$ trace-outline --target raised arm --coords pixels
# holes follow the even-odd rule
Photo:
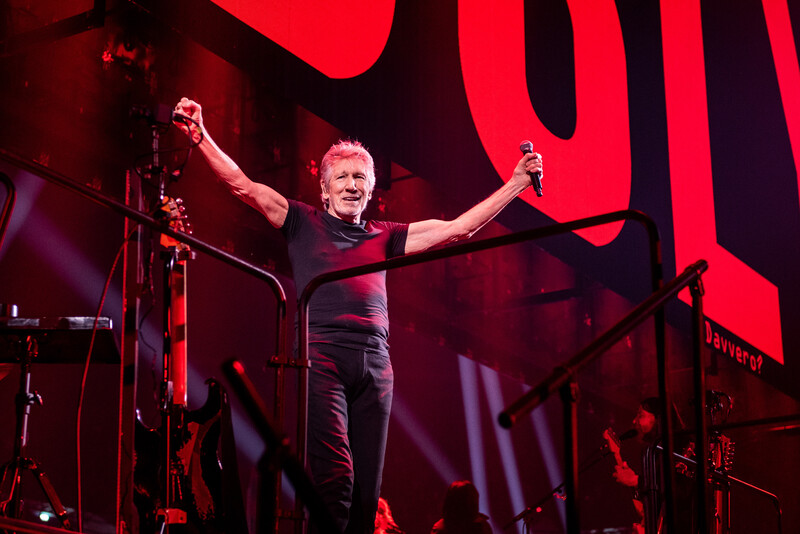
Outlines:
[[[440,244],[470,238],[473,234],[496,216],[507,205],[531,184],[531,179],[527,172],[542,172],[542,159],[539,153],[529,153],[523,155],[515,168],[511,179],[490,196],[452,221],[445,221],[433,219],[411,223],[409,226],[405,254],[419,252]]]
[[[203,125],[202,108],[198,103],[184,97],[175,107],[175,112],[191,118],[195,123],[175,121],[182,131],[191,137],[194,143],[200,143],[198,147],[216,175],[234,195],[263,214],[274,227],[280,228],[284,223],[288,210],[288,201],[278,192],[266,185],[250,180],[233,160],[219,148]]]

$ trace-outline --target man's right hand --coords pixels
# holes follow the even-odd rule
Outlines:
[[[193,143],[196,144],[201,142],[204,135],[204,131],[201,106],[196,102],[184,97],[175,105],[174,113],[188,117],[191,121],[182,120],[178,117],[174,118],[174,121],[181,131],[190,136]]]
[[[187,117],[192,120],[183,120],[179,117],[174,117],[174,121],[183,132],[190,136],[193,144],[199,144],[199,149],[220,181],[237,197],[263,214],[274,227],[280,228],[285,221],[289,206],[288,201],[281,195],[267,185],[251,181],[233,160],[222,151],[204,129],[201,106],[196,102],[185,97],[175,105],[174,113]]]
[[[638,482],[638,475],[630,468],[626,462],[623,462],[622,465],[615,466],[615,472],[613,476],[617,482],[626,486],[637,488]]]

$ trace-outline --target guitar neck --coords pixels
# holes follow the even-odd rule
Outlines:
[[[187,406],[187,388],[188,376],[187,367],[188,363],[187,356],[187,328],[186,271],[187,261],[175,261],[169,274],[170,292],[169,323],[170,345],[169,379],[173,386],[173,404],[183,407]]]
[[[194,257],[194,252],[184,243],[162,234],[161,243],[167,250],[170,257],[167,266],[167,283],[169,287],[169,299],[167,328],[169,337],[169,345],[165,352],[169,351],[169,359],[165,358],[166,379],[172,384],[172,405],[185,408],[187,404],[187,337],[186,272],[188,261]],[[191,233],[188,223],[184,223],[185,219],[183,202],[179,199],[173,199],[166,197],[160,209],[166,212],[171,227],[182,232]]]
[[[607,428],[603,433],[603,436],[607,443],[608,449],[613,453],[616,465],[622,466],[624,462],[621,457],[620,450],[620,443],[619,439],[616,434],[611,428]]]

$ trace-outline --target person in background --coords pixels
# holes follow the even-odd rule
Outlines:
[[[433,525],[431,534],[492,534],[493,532],[488,516],[479,512],[479,494],[473,483],[467,480],[454,481],[449,487],[445,496],[442,509],[442,518]]]
[[[375,518],[375,527],[374,534],[405,534],[405,532],[400,529],[393,518],[389,503],[382,497],[380,497],[378,503],[378,507]]]
[[[659,397],[649,397],[642,401],[633,420],[634,427],[638,432],[639,439],[644,448],[638,473],[625,462],[615,466],[614,478],[618,483],[633,489],[633,504],[639,519],[633,526],[634,533],[639,534],[661,532],[664,524],[663,485],[661,462],[661,436],[662,432],[660,418],[662,402]],[[681,475],[676,478],[676,507],[678,511],[675,526],[678,532],[689,534],[692,530],[693,519],[692,510],[692,491],[691,472],[685,464],[678,462],[675,470]],[[692,443],[686,439],[683,444],[675,442],[676,452],[688,457],[694,456]],[[683,427],[678,413],[673,404],[672,418],[676,425]]]

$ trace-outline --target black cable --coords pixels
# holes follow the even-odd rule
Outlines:
[[[183,123],[190,122],[196,126],[200,134],[199,140],[194,144],[190,135],[190,144],[187,150],[186,156],[184,160],[171,174],[174,180],[176,180],[182,175],[184,167],[188,163],[192,149],[199,145],[204,140],[204,131],[200,124],[195,120],[188,116],[178,113],[172,112],[172,118],[173,122],[178,121],[185,122]]]
[[[133,170],[140,179],[149,184],[147,173],[143,173],[140,167],[136,166],[135,163],[140,160],[147,157],[151,157],[155,154],[160,155],[183,151],[187,151],[183,161],[178,165],[169,173],[175,181],[181,175],[185,166],[188,162],[191,155],[191,150],[197,144],[189,146],[183,147],[178,147],[163,149],[153,152],[153,151],[141,154],[134,157],[134,163]],[[161,172],[161,168],[155,171]]]
[[[173,112],[172,117],[172,121],[177,121],[186,123],[189,122],[195,125],[200,133],[200,138],[196,143],[191,141],[191,136],[189,146],[168,148],[159,150],[154,152],[152,151],[135,156],[133,170],[146,184],[148,179],[135,164],[139,160],[146,157],[152,157],[156,155],[168,154],[181,151],[186,151],[186,155],[181,163],[174,168],[170,173],[174,180],[177,180],[182,174],[184,168],[190,159],[192,149],[199,145],[204,140],[204,131],[197,121],[185,115]],[[170,129],[168,125],[159,130],[164,133]]]
[[[200,139],[195,143],[191,144],[189,148],[193,148],[199,145],[203,141],[204,137],[204,132],[200,124],[195,120],[188,116],[178,113],[173,112],[173,121],[179,121],[184,122],[188,121],[194,124],[198,129],[200,133]]]
[[[125,246],[141,227],[135,226],[119,247],[107,277],[93,326],[90,344],[83,372],[79,396],[76,419],[76,450],[77,472],[77,531],[82,532],[82,510],[81,441],[80,434],[83,403],[90,362],[99,321],[112,277]],[[187,147],[180,147],[160,150],[135,157],[134,162],[146,156],[152,157],[157,154],[163,154],[186,150],[187,154],[182,163],[172,171],[171,175],[176,179],[181,175],[184,167],[188,162],[192,149],[201,143],[204,138],[203,130],[199,123],[190,117],[173,112],[172,119],[184,122],[188,121],[194,124],[200,130],[200,138],[196,143],[192,143]],[[155,357],[157,352],[141,335],[141,325],[154,306],[146,312],[139,323],[139,337],[153,352]],[[132,170],[142,179],[142,184],[151,185],[135,165]],[[166,132],[170,125],[166,125],[160,132]],[[155,211],[158,206],[153,206],[150,211]],[[150,265],[152,265],[152,248]]]

